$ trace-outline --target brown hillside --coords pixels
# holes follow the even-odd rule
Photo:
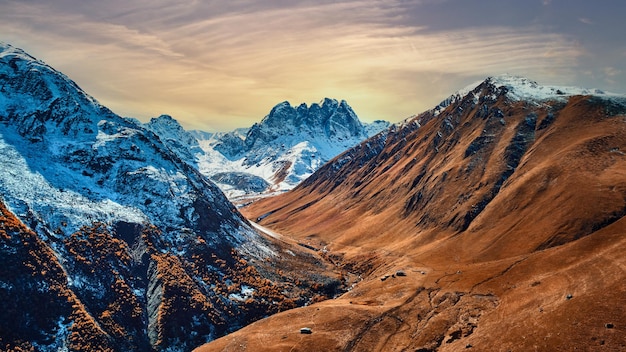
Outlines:
[[[249,217],[308,246],[329,251],[347,263],[363,264],[365,258],[374,265],[362,274],[363,280],[341,298],[274,315],[203,347],[202,351],[230,350],[279,351],[440,351],[473,349],[480,351],[577,350],[626,351],[626,257],[621,249],[626,245],[626,143],[625,104],[594,97],[573,96],[568,102],[535,103],[509,101],[505,90],[485,82],[474,90],[482,93],[479,102],[467,97],[452,104],[437,116],[429,111],[384,136],[376,137],[330,162],[292,192],[252,204],[245,211]],[[298,328],[308,326],[314,331],[311,335],[299,334]],[[380,277],[402,269],[407,276]]]

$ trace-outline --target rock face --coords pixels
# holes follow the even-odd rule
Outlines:
[[[162,115],[156,118],[153,118],[146,124],[142,126],[158,136],[161,141],[175,154],[180,158],[192,165],[195,165],[196,158],[201,157],[204,153],[198,142],[198,139],[193,135],[184,129],[175,119],[168,115]]]
[[[282,258],[283,251],[260,236],[209,179],[202,175],[190,161],[200,150],[196,139],[191,137],[170,117],[162,116],[148,124],[150,130],[133,120],[119,117],[98,103],[62,74],[18,49],[6,44],[0,44],[0,226],[2,268],[0,273],[1,321],[10,322],[19,317],[19,326],[0,329],[0,349],[71,350],[186,350],[272,313],[333,295],[341,289],[342,283],[334,274],[328,274],[319,257],[304,256],[319,265],[295,284],[288,260]]]
[[[337,300],[277,315],[206,346],[203,351],[230,349],[236,343],[265,352],[279,345],[260,346],[255,343],[263,331],[271,330],[287,336],[281,343],[300,350],[367,351],[405,350],[418,351],[501,350],[621,350],[626,348],[626,329],[617,334],[605,327],[606,322],[626,320],[626,310],[621,305],[626,294],[623,247],[626,243],[626,127],[626,97],[593,90],[565,87],[546,87],[524,78],[509,76],[492,77],[454,94],[437,107],[360,144],[335,158],[290,192],[259,201],[242,210],[250,218],[260,218],[263,225],[292,234],[295,240],[309,239],[312,246],[323,244],[330,253],[342,253],[345,260],[361,260],[366,252],[377,268],[363,274],[363,281]],[[305,340],[281,327],[314,326],[316,331]],[[399,269],[407,274],[406,278],[391,275]]]
[[[215,182],[232,198],[245,195],[286,191],[294,187],[305,179],[325,163],[342,152],[358,144],[363,140],[384,130],[390,126],[389,122],[379,121],[369,124],[362,124],[347,102],[326,98],[319,104],[292,106],[287,102],[277,104],[262,121],[249,128],[236,130],[231,132],[210,134],[199,132],[186,132],[179,126],[172,126],[172,121],[162,117],[152,120],[146,127],[160,136],[161,140],[180,156],[186,156],[189,163],[196,166],[204,175],[208,176]],[[260,188],[259,177],[265,181],[266,187]],[[181,150],[181,144],[186,145],[188,150]],[[251,180],[254,184],[246,184],[245,180]],[[172,131],[178,131],[173,139]],[[193,136],[197,140],[189,140]],[[202,150],[197,150],[198,144]]]
[[[244,164],[252,165],[268,157],[276,157],[272,154],[273,148],[268,148],[268,144],[275,144],[279,142],[286,147],[290,148],[299,143],[297,135],[304,135],[318,143],[322,141],[338,141],[336,148],[340,150],[350,147],[354,140],[360,141],[368,137],[364,127],[354,112],[345,101],[338,102],[327,98],[320,104],[312,104],[310,108],[303,104],[293,108],[287,101],[276,105],[261,123],[253,125],[250,129],[245,139],[246,152],[255,151],[248,156]]]

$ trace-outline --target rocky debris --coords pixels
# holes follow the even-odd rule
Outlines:
[[[383,275],[380,279],[381,281],[385,281],[389,278],[391,277],[392,278],[408,276],[404,270],[399,270],[392,274],[387,274]]]

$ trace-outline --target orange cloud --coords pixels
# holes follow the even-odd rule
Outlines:
[[[224,11],[218,16],[192,14],[184,21],[169,13],[136,22],[136,10],[128,10],[122,23],[65,13],[44,16],[40,7],[21,4],[6,7],[0,18],[0,32],[9,33],[7,40],[20,47],[22,41],[38,49],[34,54],[74,79],[86,90],[117,113],[143,119],[163,113],[171,114],[190,128],[215,129],[223,130],[250,125],[264,116],[274,104],[286,100],[294,103],[318,101],[327,96],[348,101],[364,120],[385,119],[396,121],[429,108],[457,88],[477,79],[504,72],[540,77],[571,76],[584,49],[566,36],[548,32],[543,28],[481,27],[432,32],[425,23],[404,24],[401,2],[364,0],[284,8],[270,8],[251,10],[243,4],[238,11]]]

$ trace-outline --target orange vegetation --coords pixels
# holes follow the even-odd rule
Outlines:
[[[67,286],[67,277],[51,249],[21,223],[0,202],[0,239],[2,247],[0,251],[3,259],[3,267],[0,273],[0,281],[4,282],[0,310],[0,349],[7,351],[34,351],[32,343],[47,344],[54,342],[54,333],[58,327],[59,320],[70,327],[67,345],[70,350],[84,350],[113,351],[109,338],[89,314],[81,302]]]

